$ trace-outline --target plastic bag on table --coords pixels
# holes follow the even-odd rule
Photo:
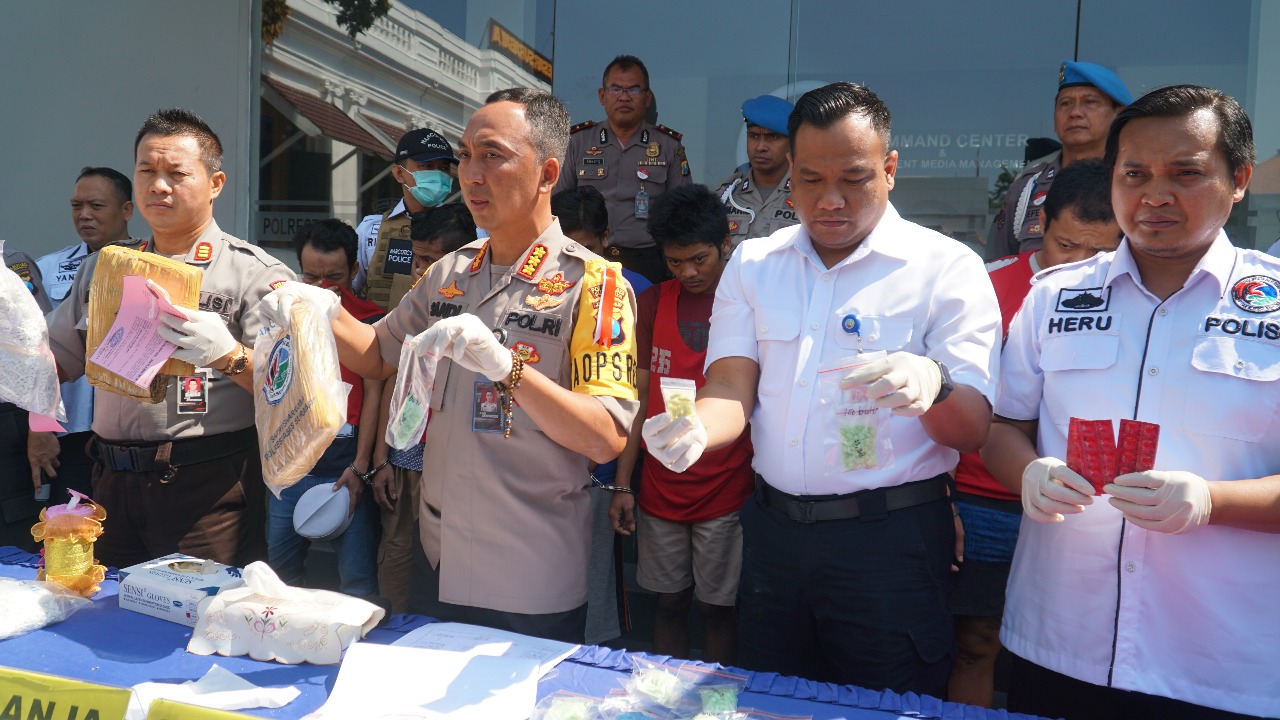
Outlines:
[[[57,583],[37,580],[22,580],[0,577],[0,640],[25,634],[66,619],[79,610],[91,604],[90,600]]]
[[[421,439],[430,419],[430,409],[439,359],[438,355],[429,351],[419,352],[418,348],[426,331],[418,335],[406,338],[402,347],[396,382],[390,403],[390,418],[387,424],[385,440],[393,449],[404,450],[416,445]]]
[[[601,717],[598,712],[599,699],[560,690],[538,701],[530,720],[597,720]]]
[[[687,715],[702,714],[717,717],[735,712],[738,708],[738,698],[747,686],[748,678],[721,670],[695,665],[685,665],[678,668],[677,675],[687,688],[685,705],[676,709]]]
[[[296,299],[289,308],[289,324],[283,327],[270,321],[260,332],[253,350],[255,424],[258,430],[263,479],[276,497],[308,473],[332,442],[345,422],[349,386],[342,382],[335,340],[329,323],[306,300]]]
[[[48,329],[44,315],[23,280],[9,268],[0,264],[0,401],[7,401],[31,412],[65,422],[66,418],[61,402],[56,365],[50,348]],[[0,240],[0,255],[2,255],[4,242]]]
[[[820,413],[823,424],[824,471],[827,476],[862,469],[884,469],[892,466],[894,457],[892,443],[889,437],[889,426],[892,419],[891,410],[878,407],[867,395],[864,386],[841,387],[843,378],[853,369],[884,357],[884,351],[876,351],[845,358],[819,368],[818,385]]]

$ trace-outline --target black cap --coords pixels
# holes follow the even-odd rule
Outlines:
[[[395,157],[396,161],[410,159],[420,162],[427,162],[440,159],[447,159],[456,164],[457,160],[450,144],[443,136],[433,130],[422,128],[411,130],[401,137],[398,143]]]

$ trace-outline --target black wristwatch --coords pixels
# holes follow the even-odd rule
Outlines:
[[[934,399],[932,404],[935,405],[945,400],[951,393],[955,387],[946,365],[940,362],[935,361],[940,371],[941,377],[941,385],[937,395]]]

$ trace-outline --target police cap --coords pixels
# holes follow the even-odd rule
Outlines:
[[[1134,101],[1132,96],[1119,76],[1107,68],[1093,63],[1070,61],[1064,61],[1060,67],[1058,89],[1077,86],[1094,86],[1117,103],[1126,107]]]
[[[794,109],[794,105],[786,100],[772,95],[763,95],[745,101],[741,107],[743,116],[747,125],[755,125],[783,135],[788,134],[787,125],[789,116]]]
[[[456,164],[457,160],[450,144],[441,134],[429,129],[421,128],[412,130],[403,135],[398,142],[395,158],[398,161],[409,159],[420,162],[427,162],[440,159],[446,159]]]

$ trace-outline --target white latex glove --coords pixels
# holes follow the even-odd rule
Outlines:
[[[929,358],[907,352],[896,352],[885,357],[852,370],[841,381],[842,389],[865,384],[868,397],[876,402],[877,406],[891,409],[893,414],[906,417],[916,417],[922,415],[930,408],[942,385],[941,371],[937,363]]]
[[[705,427],[696,413],[685,417],[674,418],[665,412],[645,420],[642,427],[642,436],[646,443],[648,452],[673,472],[682,473],[699,460],[706,448],[708,439]]]
[[[438,322],[422,334],[417,348],[419,352],[429,350],[437,354],[451,359],[466,369],[479,373],[496,382],[505,381],[512,371],[512,352],[497,340],[492,329],[488,327],[475,315],[464,313]]]
[[[187,321],[164,312],[158,315],[163,325],[157,328],[158,335],[179,348],[171,356],[199,367],[208,367],[211,363],[235,350],[238,343],[232,336],[221,316],[216,313],[183,308],[182,312],[187,315]]]
[[[1109,502],[1124,513],[1127,520],[1148,530],[1175,534],[1189,531],[1208,523],[1212,509],[1212,502],[1207,480],[1187,471],[1152,471],[1121,475],[1102,489],[1110,495]]]
[[[259,306],[260,313],[277,325],[284,327],[288,325],[291,305],[296,301],[302,300],[310,303],[315,310],[331,322],[337,315],[340,308],[340,295],[331,290],[296,281],[287,281],[263,297]]]
[[[1066,466],[1062,460],[1050,457],[1036,459],[1028,464],[1022,475],[1022,503],[1025,514],[1031,519],[1041,522],[1063,522],[1065,515],[1083,512],[1084,506],[1092,504],[1094,488],[1086,479]]]

